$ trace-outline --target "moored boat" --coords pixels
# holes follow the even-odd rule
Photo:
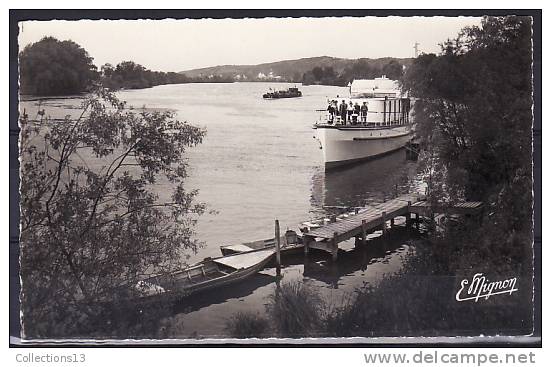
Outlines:
[[[316,139],[320,142],[325,168],[330,168],[345,165],[380,156],[397,150],[403,147],[412,139],[414,131],[414,124],[410,115],[412,100],[400,91],[397,81],[391,80],[384,76],[370,80],[354,80],[350,86],[350,96],[346,98],[339,98],[329,101],[328,115],[312,127],[316,130]]]
[[[275,250],[276,245],[275,241],[275,237],[266,239],[234,245],[224,245],[219,247],[223,255],[228,255],[252,251],[252,250],[269,249]],[[280,250],[282,254],[288,254],[302,251],[303,247],[301,236],[294,231],[290,230],[287,230],[284,236],[281,236],[280,241]]]
[[[136,289],[140,294],[140,300],[161,299],[179,299],[195,293],[223,286],[237,282],[255,274],[266,266],[275,254],[274,249],[262,249],[232,255],[213,258],[207,258],[200,262],[190,266],[168,274],[150,277],[141,281],[136,285]]]

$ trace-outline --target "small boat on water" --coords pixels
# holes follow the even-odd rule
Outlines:
[[[414,101],[400,90],[398,82],[384,77],[367,80],[354,80],[350,85],[350,96],[346,98],[338,97],[328,101],[327,115],[321,117],[320,121],[313,126],[316,132],[316,138],[320,144],[326,169],[345,165],[377,157],[401,149],[413,138],[415,125],[410,112]]]
[[[275,250],[270,248],[252,251],[214,258],[207,258],[200,262],[169,274],[150,277],[138,282],[135,287],[139,291],[141,300],[162,299],[171,299],[176,300],[190,295],[191,294],[235,283],[255,274],[266,266],[275,254]]]
[[[234,245],[224,245],[219,247],[223,255],[228,255],[253,251],[253,250],[270,249],[274,251],[276,246],[275,237],[272,238],[250,242]],[[302,237],[294,231],[288,229],[283,237],[281,235],[280,242],[281,249],[280,247],[281,254],[288,254],[303,251]]]
[[[296,87],[291,87],[286,90],[274,91],[270,91],[264,94],[263,93],[263,98],[266,99],[271,99],[288,98],[301,97],[302,95],[301,91]]]

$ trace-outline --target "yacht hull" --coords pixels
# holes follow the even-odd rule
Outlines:
[[[413,136],[413,129],[411,124],[389,127],[356,127],[333,125],[315,125],[316,137],[319,141],[323,152],[323,159],[325,164],[325,168],[333,168],[375,158],[397,150],[405,146],[409,142]]]

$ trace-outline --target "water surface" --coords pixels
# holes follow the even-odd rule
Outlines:
[[[118,96],[132,106],[175,111],[177,118],[205,128],[207,133],[204,143],[187,151],[190,169],[187,187],[199,189],[199,199],[218,214],[205,214],[198,222],[197,233],[204,246],[190,260],[199,260],[208,256],[220,256],[219,246],[273,237],[275,218],[279,219],[283,231],[307,220],[324,217],[334,212],[333,206],[356,206],[381,202],[418,187],[415,164],[405,160],[405,151],[399,151],[376,160],[335,171],[325,172],[319,145],[313,138],[312,124],[318,119],[328,97],[347,94],[347,88],[324,86],[300,86],[304,97],[278,100],[264,100],[261,95],[270,88],[286,88],[294,84],[277,83],[235,83],[231,84],[189,84],[158,86],[150,89],[121,91]],[[374,233],[367,249],[354,249],[353,240],[343,244],[338,263],[334,265],[326,254],[314,254],[305,262],[302,255],[284,259],[283,281],[296,280],[303,281],[313,287],[328,300],[338,300],[356,288],[371,283],[399,270],[404,258],[412,250],[411,235],[397,229],[390,238],[383,241]],[[197,337],[226,337],[225,324],[230,316],[239,311],[251,311],[263,314],[268,297],[275,290],[274,269],[267,269],[249,280],[228,288],[198,295],[176,308],[174,315],[161,321],[159,330],[151,330],[151,337],[160,335],[174,338]],[[79,100],[70,98],[22,102],[21,107],[31,114],[41,105],[50,114],[60,116],[78,113]],[[171,192],[160,183],[156,189],[162,199]]]

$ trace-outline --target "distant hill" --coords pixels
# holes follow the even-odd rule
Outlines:
[[[363,58],[359,59],[348,59],[325,56],[280,61],[255,65],[225,65],[182,71],[187,77],[204,77],[215,76],[240,80],[254,81],[263,80],[302,81],[303,75],[316,67],[321,67],[323,68],[332,67],[336,74],[342,74],[346,68],[350,69],[353,65],[359,61],[365,62],[375,69],[381,70],[383,66],[394,60],[403,65],[409,65],[413,59],[409,58],[402,59],[389,57],[374,59]]]

